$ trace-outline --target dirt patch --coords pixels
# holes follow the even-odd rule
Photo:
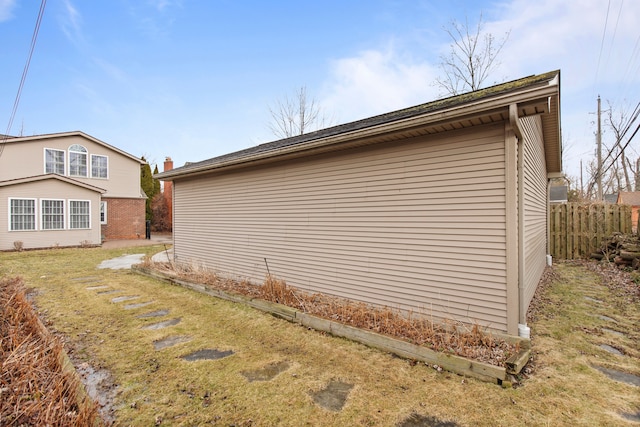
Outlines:
[[[310,393],[313,400],[316,404],[328,410],[337,412],[341,410],[345,404],[348,396],[354,384],[345,383],[341,381],[331,381],[324,389]]]

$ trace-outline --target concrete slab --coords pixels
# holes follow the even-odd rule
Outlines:
[[[144,258],[145,254],[132,254],[130,255],[125,255],[115,258],[108,260],[103,261],[98,267],[100,269],[130,269],[133,264],[141,263],[143,258]]]

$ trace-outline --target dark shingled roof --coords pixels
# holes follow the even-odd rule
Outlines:
[[[155,175],[160,179],[188,173],[192,170],[200,170],[209,166],[221,165],[225,163],[251,157],[263,153],[279,150],[284,148],[350,132],[368,128],[418,116],[423,114],[435,112],[452,107],[461,106],[465,104],[507,93],[520,89],[549,81],[559,74],[558,70],[538,75],[534,75],[509,82],[467,93],[442,99],[427,103],[335,126],[296,136],[270,142],[198,162],[190,162],[181,167]]]

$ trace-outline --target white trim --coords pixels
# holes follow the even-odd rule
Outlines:
[[[8,212],[8,217],[7,230],[10,232],[21,232],[38,231],[38,207],[37,198],[19,197],[8,197],[8,206],[7,204]],[[34,202],[34,229],[13,230],[11,224],[12,215],[11,208],[11,204],[12,200],[30,200]]]
[[[107,155],[97,154],[90,154],[89,160],[90,178],[95,179],[104,179],[108,180],[109,178],[109,158]],[[93,159],[95,157],[102,157],[106,159],[106,176],[104,177],[98,176],[94,176]]]
[[[89,162],[89,153],[87,149],[83,145],[77,144],[73,144],[67,149],[68,157],[68,175],[74,177],[89,178],[89,171],[90,167]],[[85,175],[75,174],[71,173],[72,164],[71,157],[72,153],[86,156],[85,157]],[[75,146],[81,147],[84,151],[73,150],[71,149]]]
[[[91,213],[91,200],[79,199],[68,199],[68,225],[69,223],[68,230],[75,230],[92,229]],[[89,219],[88,223],[88,227],[73,227],[73,223],[71,219],[72,212],[71,203],[73,202],[87,202],[89,207],[88,212]]]
[[[62,149],[52,148],[43,147],[43,168],[44,174],[49,174],[54,173],[58,174],[58,172],[48,172],[47,169],[47,150],[61,152],[63,153],[63,172],[59,175],[66,175],[67,173],[67,155],[66,151]]]
[[[102,200],[100,203],[100,216],[101,216],[100,220],[100,224],[102,225],[106,225],[108,222],[108,206],[107,201]],[[102,218],[102,212],[104,206],[104,221]]]
[[[66,199],[40,198],[39,200],[40,210],[39,221],[40,219],[40,224],[39,231],[56,231],[63,230],[67,229],[66,224],[67,224],[66,205]],[[44,228],[44,220],[43,216],[44,214],[44,210],[43,203],[46,201],[55,201],[62,202],[63,209],[62,216],[63,221],[62,228]]]

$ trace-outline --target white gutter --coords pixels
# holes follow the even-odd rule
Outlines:
[[[509,120],[517,139],[517,169],[518,181],[517,188],[518,194],[517,198],[518,210],[518,299],[519,302],[518,307],[518,327],[519,335],[528,339],[530,331],[526,324],[526,305],[524,288],[525,280],[525,249],[524,226],[524,160],[523,162],[524,150],[523,133],[519,121],[517,103],[509,104]]]

